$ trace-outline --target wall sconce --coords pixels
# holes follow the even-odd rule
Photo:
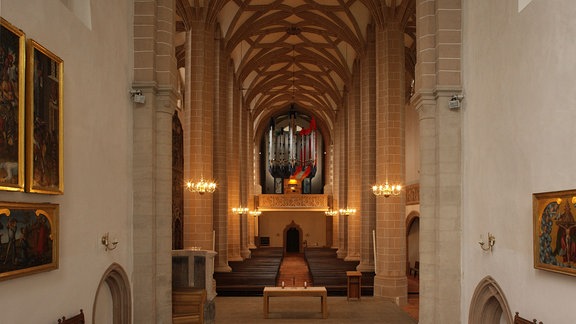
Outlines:
[[[342,209],[340,209],[339,212],[341,215],[348,216],[352,215],[356,213],[356,209],[351,209],[347,207],[348,208]]]
[[[255,208],[257,209],[248,212],[251,215],[255,217],[258,216],[260,216],[262,212],[258,210],[258,208]]]
[[[482,237],[481,237],[479,242],[478,242],[482,250],[487,251],[492,251],[493,247],[495,244],[495,237],[490,233],[488,233],[488,245],[486,248],[485,245],[486,244],[484,241]]]
[[[249,209],[244,207],[239,207],[237,208],[232,208],[232,213],[237,215],[241,215],[246,214],[248,213]]]
[[[105,251],[109,251],[114,250],[119,242],[116,240],[112,241],[111,242],[109,238],[109,234],[108,232],[104,234],[101,239],[101,244],[105,246]]]

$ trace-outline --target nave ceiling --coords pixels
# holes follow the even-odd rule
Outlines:
[[[346,94],[351,85],[355,62],[363,56],[366,45],[369,26],[380,28],[388,23],[399,23],[404,29],[404,43],[406,50],[407,94],[414,76],[415,56],[415,0],[177,0],[176,55],[179,69],[185,66],[184,37],[189,20],[200,16],[208,23],[215,23],[219,25],[224,48],[232,60],[238,89],[242,94],[244,108],[250,110],[255,119],[267,123],[266,118],[287,111],[291,105],[320,117],[320,123],[331,124],[335,118],[336,111],[344,105]]]

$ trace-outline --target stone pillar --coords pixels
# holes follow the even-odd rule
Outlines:
[[[176,64],[174,52],[173,35],[174,8],[172,2],[156,1],[140,1],[134,3],[134,79],[133,88],[142,90],[146,100],[143,104],[135,103],[133,114],[134,122],[133,167],[134,171],[133,244],[136,248],[133,256],[134,274],[133,272],[134,322],[143,323],[171,323],[171,252],[172,238],[171,234],[172,178],[172,117],[176,104]]]
[[[228,257],[229,261],[242,261],[240,250],[240,216],[231,212],[232,208],[240,207],[242,202],[240,194],[241,190],[240,175],[240,156],[241,152],[240,147],[241,143],[240,138],[240,132],[241,104],[240,96],[237,90],[233,90],[232,99],[228,112],[228,125],[223,133],[225,132],[227,140],[227,151],[226,155],[228,174],[228,200],[229,204],[228,209]],[[234,89],[238,89],[238,85],[234,81]]]
[[[375,148],[376,142],[376,69],[375,50],[374,27],[370,26],[367,33],[367,40],[366,53],[361,65],[362,86],[361,119],[361,159],[362,173],[361,208],[362,212],[361,227],[361,236],[360,263],[357,268],[358,271],[365,272],[374,272],[374,255],[373,236],[372,234],[376,227],[376,214],[375,197],[370,188],[376,181],[376,152]]]
[[[377,86],[376,93],[377,102],[376,113],[376,178],[380,181],[387,178],[392,183],[403,183],[405,175],[404,118],[405,97],[404,36],[400,23],[391,20],[382,28],[377,28],[376,33]],[[377,254],[376,275],[374,281],[374,295],[384,297],[400,305],[404,305],[407,301],[406,254],[405,209],[405,198],[402,194],[398,196],[381,197],[377,201],[377,219],[376,223],[377,239]]]
[[[337,119],[336,126],[338,139],[335,141],[337,148],[338,174],[338,203],[337,208],[344,208],[347,200],[347,186],[348,182],[347,171],[347,167],[348,167],[345,153],[347,146],[348,139],[346,135],[347,133],[347,127],[345,111],[345,107],[337,112]],[[348,234],[347,217],[340,214],[338,215],[339,225],[338,231],[339,242],[337,254],[338,258],[344,259],[347,255]]]
[[[249,112],[245,109],[241,109],[240,112],[240,181],[241,205],[244,207],[248,207],[249,185],[249,181],[248,181],[251,168],[248,151],[249,147],[249,142],[248,140],[251,127],[249,124]],[[240,229],[240,253],[242,258],[245,259],[250,258],[251,252],[249,249],[249,238],[248,240],[249,227],[248,214],[243,214],[241,218]]]
[[[348,98],[347,117],[348,126],[347,131],[348,144],[347,149],[344,153],[347,160],[347,198],[345,207],[356,209],[356,213],[352,214],[347,218],[348,228],[348,252],[345,261],[358,261],[360,258],[360,244],[361,240],[360,233],[360,220],[363,215],[360,204],[361,198],[361,164],[360,133],[362,128],[360,114],[361,98],[360,81],[357,77],[357,82],[353,85],[353,90]]]
[[[213,205],[214,210],[213,221],[215,236],[215,249],[217,253],[214,267],[216,272],[230,272],[231,268],[228,264],[228,225],[227,221],[228,213],[228,192],[224,188],[228,187],[226,152],[227,152],[227,144],[226,137],[222,136],[221,132],[213,132],[214,150],[214,176],[219,188],[213,194],[214,198]],[[214,129],[217,130],[225,129],[228,124],[228,110],[232,99],[233,83],[228,57],[224,51],[222,42],[221,40],[216,43],[218,56],[216,71],[217,71],[217,80],[219,85],[216,89],[217,95],[215,96]]]
[[[248,176],[246,186],[248,201],[247,205],[250,210],[253,210],[257,208],[255,201],[256,173],[259,172],[259,160],[256,158],[259,157],[256,149],[254,136],[254,127],[253,129],[254,120],[253,116],[250,112],[247,127],[248,134],[247,143],[248,152],[247,150],[247,159],[248,163],[246,172]],[[248,220],[248,249],[255,249],[256,247],[254,239],[257,234],[256,224],[256,216],[249,215]]]
[[[184,102],[185,111],[183,123],[184,133],[184,173],[187,179],[197,181],[203,178],[209,180],[213,179],[213,142],[212,133],[213,129],[214,71],[214,36],[201,17],[194,16],[193,20],[189,22],[190,26],[190,31],[186,33],[186,71],[185,80],[186,88]],[[184,247],[199,247],[210,251],[213,247],[213,195],[185,192],[184,203]]]
[[[450,96],[461,91],[461,1],[451,2],[417,0],[416,7],[418,38],[416,73],[416,93],[412,101],[419,114],[420,138],[420,270],[420,302],[419,317],[421,323],[459,323],[462,317],[460,306],[462,302],[461,289],[461,234],[462,219],[461,212],[461,186],[462,180],[461,167],[461,129],[462,125],[460,111],[448,109],[448,101]]]

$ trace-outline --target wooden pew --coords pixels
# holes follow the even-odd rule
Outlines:
[[[262,296],[263,288],[267,286],[275,286],[283,254],[282,248],[261,248],[252,250],[251,258],[243,261],[237,261],[229,262],[229,266],[232,268],[232,272],[222,273],[214,273],[214,278],[216,281],[216,290],[218,295],[223,296]]]
[[[60,319],[58,319],[58,323],[61,324],[85,324],[85,319],[84,314],[82,309],[80,309],[80,313],[69,318],[67,318],[64,316]]]
[[[204,289],[192,288],[174,288],[172,294],[172,314],[173,324],[203,324],[204,320],[204,305],[206,301],[206,292]]]
[[[305,255],[310,271],[314,286],[321,286],[326,287],[329,295],[347,296],[347,280],[346,271],[356,271],[359,261],[346,261],[337,258],[336,250],[331,248],[306,248]],[[370,273],[366,273],[366,277],[363,273],[362,286],[362,294],[370,296],[373,292],[373,275]]]
[[[515,312],[514,321],[513,323],[516,324],[543,324],[543,322],[539,322],[535,319],[534,319],[531,321],[526,319],[519,316],[519,312]]]

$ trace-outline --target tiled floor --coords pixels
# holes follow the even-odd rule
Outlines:
[[[418,323],[419,287],[419,278],[408,276],[408,304],[401,308],[393,303],[377,297],[362,296],[361,301],[353,300],[347,301],[346,297],[340,297],[332,296],[327,299],[329,315],[327,319],[322,319],[320,307],[320,299],[316,297],[276,297],[270,298],[270,310],[269,319],[263,319],[263,297],[216,297],[215,303],[216,309],[216,315],[215,322],[224,324],[233,323],[253,324],[264,323],[270,324],[281,323],[320,323],[324,324],[337,323],[388,323],[393,324]],[[286,287],[295,286],[303,286],[304,281],[310,283],[311,279],[306,263],[301,254],[285,254],[278,276],[278,286],[284,280]]]
[[[374,323],[405,324],[413,324],[418,322],[393,303],[376,297],[362,297],[360,301],[354,300],[347,301],[345,297],[328,297],[327,301],[329,314],[327,319],[322,319],[320,309],[320,298],[308,297],[282,297],[270,298],[270,319],[263,319],[263,297],[216,297],[215,303],[216,309],[216,317],[215,322],[219,324],[237,323],[252,324],[265,323],[269,324],[284,323],[319,323],[323,324],[362,323],[370,324]]]

